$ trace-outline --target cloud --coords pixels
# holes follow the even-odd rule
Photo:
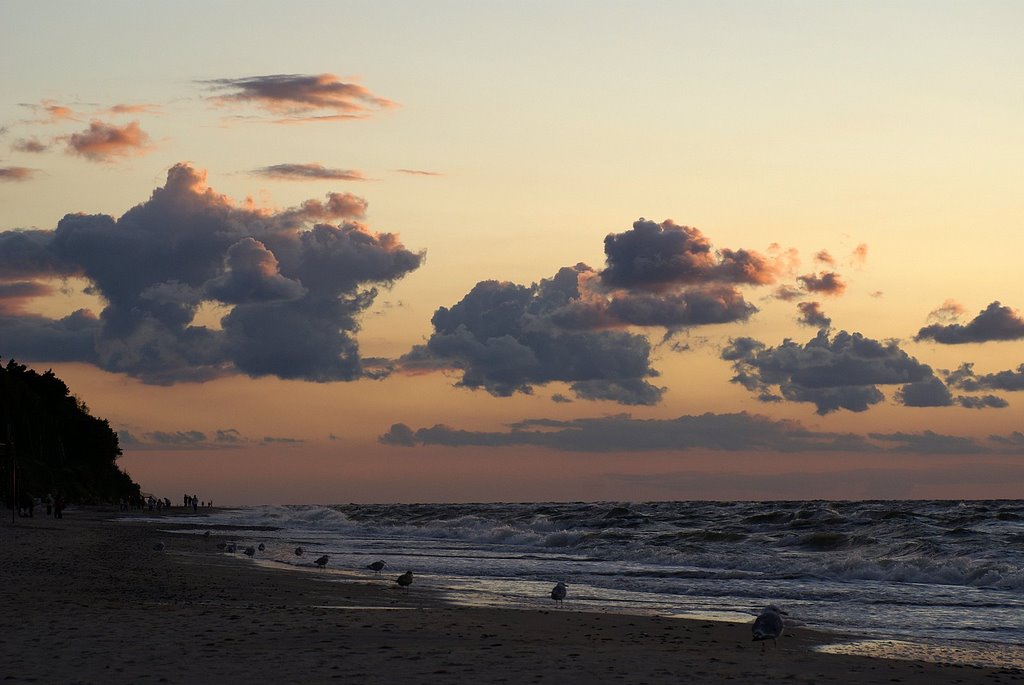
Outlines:
[[[20,313],[24,304],[33,299],[51,294],[55,289],[50,284],[33,281],[7,281],[0,283],[0,313]]]
[[[880,342],[856,333],[839,332],[831,340],[826,330],[822,330],[804,346],[787,339],[777,347],[770,348],[757,341],[747,338],[736,339],[722,353],[722,358],[732,361],[736,374],[731,381],[759,394],[761,401],[777,401],[782,400],[814,403],[818,413],[823,415],[839,409],[860,412],[884,400],[878,385],[914,384],[934,379],[933,370],[902,351],[894,341]],[[914,386],[904,390],[912,399],[923,396],[929,388]]]
[[[678,225],[668,219],[659,224],[642,218],[633,224],[632,230],[617,234],[609,234],[605,239],[606,268],[599,273],[602,281],[607,287],[635,289],[639,288],[656,291],[675,286],[711,282],[760,285],[774,283],[780,267],[771,260],[753,251],[725,249],[714,251],[709,240],[696,228]]]
[[[49,150],[51,144],[42,142],[36,138],[29,138],[25,139],[20,139],[11,144],[14,151],[33,154],[45,152]]]
[[[158,114],[162,110],[161,106],[155,104],[141,103],[126,103],[115,105],[107,109],[106,113],[117,115],[128,114]]]
[[[797,279],[806,291],[813,293],[819,293],[828,296],[837,296],[842,294],[845,290],[846,286],[839,275],[834,272],[820,272],[817,274],[806,274],[798,277]]]
[[[928,314],[927,321],[934,321],[945,324],[953,323],[966,313],[966,309],[963,305],[952,299],[947,299],[937,308]]]
[[[352,181],[363,181],[367,180],[363,174],[357,170],[335,169],[327,168],[317,163],[309,163],[307,164],[280,164],[272,165],[253,170],[251,174],[282,180],[329,180]]]
[[[226,78],[206,81],[210,88],[223,93],[212,97],[215,102],[228,105],[249,104],[276,115],[285,115],[275,121],[279,123],[291,123],[364,118],[377,111],[393,107],[396,103],[375,95],[361,84],[340,82],[334,74],[305,75],[291,74],[279,74],[239,78]]]
[[[67,276],[83,277],[106,304],[98,318],[79,313],[58,321],[28,316],[9,317],[0,328],[0,350],[26,360],[75,359],[158,384],[203,380],[237,373],[326,382],[387,374],[385,369],[365,370],[354,336],[359,327],[359,317],[373,302],[378,292],[420,266],[424,254],[409,252],[394,233],[376,233],[352,219],[335,226],[319,222],[364,212],[366,202],[349,195],[330,194],[326,202],[308,201],[295,208],[276,211],[240,206],[206,186],[204,173],[182,163],[169,170],[166,184],[118,219],[104,215],[67,214],[53,231],[0,231],[0,279],[44,281]],[[229,308],[218,330],[193,323],[193,317],[205,302]]]
[[[1024,434],[1018,431],[1006,436],[990,435],[985,440],[930,431],[856,434],[810,430],[797,420],[775,419],[763,415],[739,412],[724,414],[685,415],[667,419],[637,419],[628,414],[566,420],[539,418],[514,422],[501,431],[470,431],[439,424],[432,427],[415,429],[404,423],[397,423],[377,439],[383,444],[404,447],[429,446],[461,447],[538,447],[567,452],[623,452],[633,454],[652,451],[682,453],[697,449],[724,452],[767,453],[840,453],[949,455],[982,454],[1024,454]]]
[[[36,174],[36,170],[30,168],[17,166],[10,167],[0,167],[0,182],[22,182],[30,180]]]
[[[865,243],[861,243],[851,252],[850,263],[855,267],[863,267],[867,260],[868,254],[868,245]]]
[[[382,443],[403,446],[425,445],[464,446],[539,446],[565,451],[608,452],[686,451],[696,449],[727,451],[763,450],[792,452],[862,450],[875,451],[864,439],[852,434],[809,431],[798,421],[772,419],[765,416],[741,412],[730,414],[683,415],[673,419],[636,419],[627,414],[617,416],[568,420],[534,419],[511,424],[508,431],[498,432],[464,431],[441,425],[413,430],[404,424],[396,424],[379,439]]]
[[[41,118],[27,123],[42,124],[55,124],[64,121],[78,121],[80,116],[68,106],[59,104],[52,100],[44,100],[37,104],[22,104],[21,106],[31,110]]]
[[[555,382],[567,382],[577,398],[646,405],[657,403],[665,391],[648,381],[659,373],[650,366],[650,344],[645,336],[624,329],[631,327],[663,327],[670,334],[683,328],[745,321],[758,310],[745,300],[738,286],[771,283],[778,269],[774,261],[747,250],[712,250],[710,243],[697,229],[679,226],[668,220],[660,224],[640,219],[625,233],[608,235],[605,240],[606,268],[599,272],[582,263],[560,269],[554,276],[528,286],[496,281],[480,281],[457,305],[439,308],[431,319],[435,330],[425,345],[417,346],[401,359],[398,366],[408,374],[451,369],[463,374],[458,386],[485,390],[497,396],[532,392],[535,386]]]
[[[988,374],[975,374],[972,363],[964,363],[956,370],[943,372],[947,381],[950,385],[969,392],[974,392],[985,390],[1019,391],[1024,390],[1024,364],[1018,366],[1016,370],[1006,370]]]
[[[408,175],[425,176],[432,176],[437,177],[445,175],[438,172],[424,170],[410,169],[395,169],[396,172]]]
[[[145,154],[153,149],[148,135],[140,127],[137,121],[130,122],[124,127],[93,120],[87,130],[66,137],[68,154],[76,154],[92,161],[108,162],[121,157]]]
[[[580,288],[592,271],[584,265],[563,268],[554,277],[529,286],[497,281],[481,281],[453,307],[440,307],[431,319],[435,330],[425,345],[418,346],[399,361],[402,369],[411,372],[453,368],[462,372],[458,386],[485,390],[497,396],[508,396],[516,392],[531,393],[533,386],[557,381],[569,383],[577,396],[592,399],[612,399],[630,404],[652,404],[663,392],[645,380],[658,374],[650,367],[650,345],[644,336],[616,330],[593,330],[598,325],[572,309],[584,296]]]
[[[815,261],[819,263],[825,264],[833,267],[837,264],[834,258],[828,251],[823,249],[816,253],[814,257]]]
[[[914,339],[920,341],[929,339],[941,344],[958,344],[1013,340],[1024,338],[1024,321],[1019,312],[994,301],[966,325],[953,323],[949,324],[934,324],[921,328]]]
[[[804,325],[820,328],[828,329],[831,325],[831,319],[825,315],[819,302],[804,302],[796,304],[800,314],[798,322]]]

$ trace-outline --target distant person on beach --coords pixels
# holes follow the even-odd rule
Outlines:
[[[63,519],[63,510],[65,505],[62,497],[59,493],[55,496],[54,503],[54,519]]]
[[[190,500],[189,496],[186,494],[184,495],[183,496],[183,507],[187,507],[189,506]]]
[[[46,507],[46,514],[48,518],[52,515],[53,503],[52,496],[48,493],[44,499],[44,503]]]
[[[197,512],[198,507],[198,503],[199,501],[197,496],[193,494],[192,499],[192,503],[193,513]]]

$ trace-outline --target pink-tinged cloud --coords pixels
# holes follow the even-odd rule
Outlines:
[[[104,162],[123,157],[145,154],[153,149],[148,135],[140,127],[136,120],[122,127],[94,120],[87,130],[66,137],[68,153],[79,155],[91,161],[99,161]]]
[[[19,139],[12,144],[12,150],[25,153],[41,153],[47,151],[50,147],[48,143],[44,143],[36,138],[31,138],[29,139]]]
[[[931,322],[936,322],[946,324],[953,323],[966,313],[966,308],[958,302],[952,299],[947,299],[944,303],[928,314],[927,320]]]
[[[41,116],[42,118],[30,123],[53,124],[68,120],[73,121],[78,121],[78,115],[69,107],[58,104],[54,101],[50,100],[44,100],[39,104],[27,104],[21,105],[30,109]]]
[[[0,182],[21,182],[30,180],[36,172],[34,169],[17,166],[12,167],[0,167]]]
[[[317,163],[295,164],[284,163],[264,167],[253,170],[251,174],[281,180],[317,180],[364,181],[368,180],[360,170],[329,168]]]
[[[823,249],[815,254],[815,261],[821,263],[826,264],[830,266],[835,266],[836,262],[832,255],[828,251]]]
[[[445,175],[438,172],[424,170],[410,169],[396,169],[395,172],[410,175],[438,177]]]
[[[819,293],[828,296],[836,296],[840,295],[845,291],[846,285],[838,274],[834,272],[820,272],[817,274],[806,274],[797,278],[797,279],[808,292],[815,293]]]
[[[852,252],[850,261],[852,265],[858,267],[862,266],[866,263],[868,254],[868,245],[865,243],[861,243]]]
[[[109,108],[107,112],[111,114],[159,114],[162,108],[158,105],[145,103],[136,103],[134,104],[118,104]]]
[[[281,119],[277,119],[275,123],[294,123],[364,118],[377,111],[394,107],[395,103],[387,99],[377,96],[360,84],[341,82],[334,74],[305,75],[293,74],[279,74],[253,77],[216,79],[206,82],[212,89],[225,92],[210,98],[215,102],[226,105],[249,104],[276,115],[286,115]]]

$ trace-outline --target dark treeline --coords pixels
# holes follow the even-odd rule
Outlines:
[[[121,454],[117,436],[106,420],[92,416],[84,402],[72,394],[67,385],[50,370],[41,374],[12,359],[4,366],[0,363],[0,443],[6,444],[0,450],[0,496],[8,507],[12,502],[12,449],[15,457],[17,496],[19,500],[27,495],[38,498],[59,495],[65,502],[92,503],[130,501],[140,497],[140,488],[115,462]]]

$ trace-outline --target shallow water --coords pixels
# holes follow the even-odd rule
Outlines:
[[[1024,665],[1016,648],[1024,642],[1024,501],[924,502],[710,502],[284,506],[246,507],[194,518],[199,532],[214,524],[239,526],[238,543],[266,543],[267,551],[257,556],[265,563],[304,567],[322,553],[331,556],[327,571],[373,577],[366,565],[378,559],[387,560],[386,579],[412,568],[416,585],[442,590],[453,603],[521,607],[552,606],[548,593],[555,582],[564,580],[570,588],[566,606],[574,609],[748,620],[765,604],[776,603],[787,610],[793,623],[870,638],[856,649],[878,649],[878,641],[908,642],[951,654],[1004,655],[1003,666]],[[297,544],[307,549],[301,558],[292,553]]]

